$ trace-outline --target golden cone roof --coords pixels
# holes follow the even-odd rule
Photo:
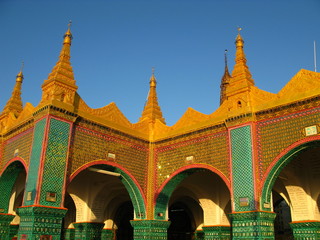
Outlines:
[[[148,97],[142,113],[142,115],[139,121],[139,122],[144,120],[147,119],[152,120],[150,121],[155,122],[157,120],[158,120],[164,124],[165,124],[165,120],[162,115],[162,114],[158,101],[156,89],[156,79],[154,75],[154,73],[152,73],[152,75],[150,79],[150,87]]]
[[[64,35],[63,45],[60,54],[59,58],[56,64],[49,75],[47,80],[45,80],[44,85],[45,85],[52,81],[58,81],[68,85],[76,88],[73,70],[71,65],[70,58],[71,58],[70,54],[70,50],[72,39],[73,38],[71,32],[70,27],[70,25],[68,29]]]
[[[23,79],[23,74],[21,70],[16,77],[16,82],[10,98],[7,102],[3,110],[3,113],[7,113],[11,112],[17,117],[19,114],[23,109],[23,105],[21,97],[21,91]]]

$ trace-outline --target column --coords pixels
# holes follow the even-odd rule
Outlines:
[[[167,230],[171,222],[167,221],[155,220],[132,220],[131,223],[134,229],[134,240],[147,240],[145,239],[152,240],[166,240],[167,238]]]
[[[252,137],[252,126],[250,124],[244,126],[233,128],[229,131],[231,150],[230,148],[231,155],[232,177],[233,213],[229,215],[231,217],[232,229],[232,240],[245,239],[261,239],[265,240],[274,239],[274,233],[273,222],[276,214],[269,212],[257,211],[257,200],[255,196],[255,180],[254,169],[255,169],[253,157],[254,153]]]
[[[13,220],[14,216],[15,215],[10,214],[0,213],[0,239],[7,240],[11,240],[10,235],[10,222]]]
[[[207,240],[229,240],[231,239],[230,232],[231,230],[229,226],[204,226],[202,227],[204,234],[204,239]]]
[[[293,230],[294,239],[297,240],[304,240],[306,239],[311,240],[315,240],[320,239],[320,221],[296,221],[298,222],[294,222],[290,223],[290,225]]]
[[[40,239],[60,240],[62,220],[67,210],[63,207],[67,161],[67,156],[69,145],[71,128],[72,123],[53,116],[47,113],[43,113],[47,115],[35,121],[33,142],[30,159],[30,163],[27,178],[23,205],[17,212],[20,217],[20,226],[18,232],[19,239],[36,240]],[[41,111],[48,111],[51,110],[47,107]]]
[[[105,223],[89,222],[76,222],[78,223],[73,223],[75,230],[75,239],[80,240],[99,240],[101,239],[101,235],[104,224]]]
[[[101,240],[112,240],[114,239],[114,235],[115,233],[113,229],[108,229],[104,228],[106,229],[102,229],[101,238]]]

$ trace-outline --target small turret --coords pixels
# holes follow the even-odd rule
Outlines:
[[[227,87],[228,87],[231,76],[229,73],[227,61],[227,50],[225,50],[225,67],[224,74],[221,80],[220,90],[221,88],[220,95],[220,106],[223,102],[223,101],[227,99],[226,92]]]

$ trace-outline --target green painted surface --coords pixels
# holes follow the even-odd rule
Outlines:
[[[9,203],[12,191],[17,178],[19,175],[24,169],[21,163],[19,162],[14,162],[9,165],[0,178],[0,191],[1,195],[0,200],[0,213],[8,213],[8,211]]]
[[[160,220],[165,220],[166,216],[166,214],[165,214],[167,210],[169,200],[175,188],[187,177],[193,173],[199,170],[200,169],[190,169],[188,170],[180,173],[175,176],[170,180],[159,194],[156,200],[155,213],[155,219]]]
[[[39,240],[42,235],[52,236],[52,240],[60,240],[61,236],[62,220],[67,210],[67,209],[36,206],[26,207],[18,208],[18,214],[20,217],[20,223],[18,235],[18,240],[25,236],[27,240]]]
[[[67,159],[68,146],[69,138],[70,124],[65,122],[60,121],[56,119],[50,119],[50,126],[48,136],[48,141],[46,150],[44,167],[40,198],[40,204],[46,206],[53,206],[58,207],[61,205],[62,197],[62,192],[65,174],[65,170]],[[46,195],[50,193],[55,194],[55,201],[48,199]]]
[[[294,239],[297,240],[319,240],[320,238],[320,221],[305,221],[307,222],[302,222],[290,223],[290,225],[293,230]]]
[[[229,214],[232,224],[232,240],[248,240],[252,239],[259,240],[274,240],[274,226],[273,224],[276,214],[272,212],[263,212],[253,211],[251,212],[245,212]]]
[[[111,229],[103,229],[101,235],[101,239],[104,240],[114,240],[114,231]]]
[[[134,239],[137,240],[147,240],[145,239],[152,240],[166,240],[167,238],[167,230],[170,224],[170,222],[168,221],[154,220],[134,220],[130,222],[134,229]]]
[[[46,124],[46,119],[42,119],[37,123],[36,124],[34,131],[34,137],[32,147],[30,162],[29,171],[26,183],[26,188],[24,198],[24,205],[30,205],[34,204],[34,202],[36,194],[36,189],[38,178],[40,161],[42,150],[42,145],[44,137],[44,133]],[[27,194],[31,197],[31,200],[28,200]]]
[[[13,220],[14,216],[15,215],[4,214],[0,214],[0,239],[3,240],[11,240],[10,236],[10,222]]]
[[[212,226],[208,227],[204,226],[202,227],[204,234],[204,239],[207,240],[230,240],[231,238],[231,228],[227,226]]]
[[[232,172],[233,174],[232,183],[233,181],[233,190],[235,211],[247,211],[254,210],[255,206],[254,201],[254,187],[253,178],[252,147],[251,130],[250,126],[239,127],[241,128],[232,129],[231,132]],[[241,206],[240,201],[243,201],[243,206]]]
[[[82,222],[84,223],[73,223],[75,230],[75,239],[80,240],[100,240],[101,238],[101,234],[104,224],[105,223]]]

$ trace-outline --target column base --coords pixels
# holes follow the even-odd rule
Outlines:
[[[292,227],[294,238],[296,240],[302,240],[306,239],[311,240],[315,240],[320,239],[320,221],[298,221],[296,222],[291,222],[290,225],[291,229]]]
[[[167,238],[167,230],[171,222],[167,221],[155,220],[133,220],[131,221],[130,222],[134,229],[134,239],[137,240],[146,240],[144,239],[153,240],[166,240]]]
[[[75,238],[75,229],[73,228],[66,228],[68,229],[64,229],[64,239],[67,240],[74,240]]]
[[[274,224],[273,224],[276,214],[272,212],[258,211],[251,211],[249,212],[241,212],[229,214],[232,224],[232,239],[235,240],[240,239],[244,239],[269,240],[274,239]]]
[[[73,223],[73,225],[75,229],[75,239],[80,240],[88,240],[86,239],[95,240],[100,240],[101,238],[101,234],[104,224],[105,223],[93,222],[75,222],[77,223]]]
[[[7,240],[11,239],[10,236],[10,222],[13,220],[14,216],[15,215],[10,214],[0,213],[0,239]]]
[[[205,234],[203,230],[196,230],[194,236],[195,236],[195,240],[204,240],[205,238]]]
[[[101,238],[101,240],[112,240],[114,239],[114,235],[115,233],[113,229],[102,229]]]
[[[231,235],[230,233],[231,229],[230,226],[204,226],[202,227],[204,234],[205,240],[229,240],[231,239]]]
[[[65,208],[49,207],[47,206],[33,205],[31,206],[26,206],[18,208],[18,214],[20,217],[20,224],[18,232],[18,239],[39,240],[37,239],[47,238],[53,240],[60,240],[61,235],[62,220],[68,210]]]

